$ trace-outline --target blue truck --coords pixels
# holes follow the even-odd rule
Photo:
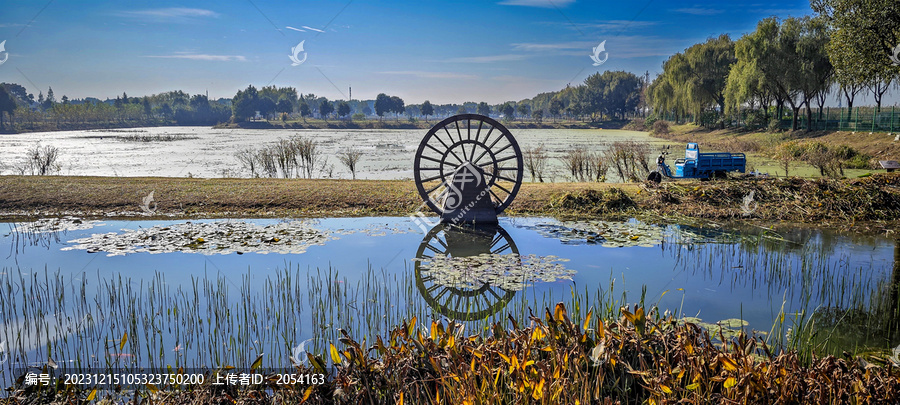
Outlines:
[[[700,153],[698,143],[688,143],[685,150],[685,157],[676,160],[674,174],[665,162],[665,156],[668,152],[661,153],[657,159],[657,168],[649,174],[648,180],[659,184],[663,175],[670,178],[691,178],[696,179],[725,178],[728,172],[736,171],[742,173],[746,172],[746,157],[744,153]]]

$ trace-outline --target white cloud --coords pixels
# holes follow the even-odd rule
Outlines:
[[[564,7],[570,4],[575,2],[575,0],[503,0],[497,4],[504,5],[526,6],[533,7],[551,8],[558,7]]]
[[[159,19],[172,20],[198,18],[217,17],[220,15],[213,11],[204,9],[190,8],[175,7],[173,8],[162,8],[120,12],[118,15],[130,17],[139,17]]]
[[[381,71],[383,72],[376,72],[380,74],[401,75],[408,75],[423,78],[446,79],[472,79],[477,78],[477,76],[450,72],[439,72],[417,71]]]
[[[644,28],[658,24],[657,22],[651,21],[639,21],[617,20],[610,20],[608,21],[602,21],[587,23],[551,22],[543,22],[542,24],[555,26],[559,26],[564,28],[575,29],[579,31],[596,30],[603,32],[620,32],[626,29],[632,29]]]
[[[678,13],[702,16],[708,16],[720,14],[724,12],[724,10],[718,9],[698,7],[690,7],[688,8],[682,8],[671,10]]]
[[[514,54],[502,54],[500,55],[495,55],[471,57],[465,57],[451,58],[444,61],[446,62],[475,63],[490,63],[522,60],[528,58],[528,55]]]
[[[511,44],[514,50],[520,51],[537,52],[549,52],[563,50],[579,49],[588,48],[597,45],[584,41],[574,41],[572,42],[550,43],[515,43]]]
[[[192,60],[209,61],[236,61],[243,62],[247,61],[246,57],[239,55],[222,55],[200,54],[178,53],[171,55],[156,55],[144,56],[150,58],[184,59]]]
[[[674,50],[672,44],[681,43],[676,40],[654,36],[617,36],[607,40],[605,48],[612,58],[627,58],[657,56],[667,56],[679,51],[676,46]],[[576,41],[545,43],[512,43],[514,50],[526,52],[535,52],[542,55],[575,56],[583,56],[587,58],[593,51],[593,47],[597,46],[600,42]]]

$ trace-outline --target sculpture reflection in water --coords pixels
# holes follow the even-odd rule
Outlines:
[[[475,258],[487,255],[512,255],[513,260],[519,261],[517,246],[511,237],[502,227],[495,225],[472,227],[463,227],[440,223],[428,232],[417,250],[415,265],[416,284],[423,298],[436,311],[452,319],[463,321],[482,320],[502,310],[515,297],[516,291],[492,284],[484,275],[470,268],[457,271],[450,271],[427,265],[443,258]]]

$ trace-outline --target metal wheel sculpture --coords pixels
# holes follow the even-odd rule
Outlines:
[[[439,215],[443,214],[443,200],[456,169],[468,162],[482,169],[490,192],[492,202],[497,214],[501,213],[512,201],[519,190],[523,177],[523,158],[518,144],[508,129],[498,122],[488,117],[475,114],[461,114],[443,120],[430,129],[421,142],[415,155],[414,168],[414,176],[418,192],[427,205]]]
[[[501,227],[492,228],[497,232],[473,234],[480,231],[465,231],[448,224],[441,224],[431,229],[421,243],[416,255],[415,274],[417,287],[421,295],[434,310],[448,317],[462,321],[470,321],[484,319],[500,311],[512,300],[517,292],[491,285],[481,280],[467,280],[477,285],[481,284],[478,288],[466,289],[447,286],[436,283],[434,277],[428,274],[423,274],[422,261],[432,259],[436,253],[454,257],[474,256],[482,253],[503,254],[518,254],[518,248],[507,232]]]

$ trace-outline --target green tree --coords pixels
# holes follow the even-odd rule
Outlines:
[[[467,114],[468,112],[464,105],[460,105],[458,108],[456,113],[459,115],[463,114]]]
[[[427,123],[428,120],[428,116],[434,114],[434,109],[430,101],[426,100],[422,103],[421,109],[421,113],[425,116],[426,120]]]
[[[480,102],[477,106],[476,110],[477,114],[488,116],[490,115],[491,108],[490,107],[486,102]]]
[[[870,88],[880,110],[883,95],[891,83],[900,79],[900,67],[892,64],[889,56],[893,54],[893,48],[900,44],[900,4],[895,0],[811,0],[811,8],[822,17],[830,29],[830,40],[827,46],[828,55],[835,70],[836,78],[849,104],[852,108],[852,99],[863,85]]]
[[[523,118],[527,117],[530,112],[530,107],[526,104],[521,102],[517,105],[516,109],[519,115],[520,119],[525,119]]]
[[[233,121],[237,122],[242,121],[246,121],[252,117],[258,109],[258,105],[259,98],[257,89],[250,84],[244,91],[239,90],[232,101],[232,107]]]
[[[331,102],[330,103],[327,99],[323,99],[319,105],[319,113],[322,119],[327,121],[328,115],[334,112],[334,108]]]
[[[0,86],[5,87],[8,92],[19,102],[28,105],[32,103],[34,98],[33,94],[28,94],[26,88],[18,84],[14,83],[0,83]]]
[[[293,103],[287,97],[283,97],[279,99],[276,108],[277,112],[285,114],[289,114],[293,112]]]
[[[392,111],[391,98],[384,93],[379,93],[376,97],[374,105],[376,115],[382,118],[386,112]]]
[[[350,114],[351,110],[349,103],[345,101],[341,101],[338,105],[337,112],[338,116],[341,117],[345,117]]]
[[[548,111],[553,118],[558,118],[564,107],[563,101],[558,98],[553,98],[550,102],[549,106]]]
[[[14,96],[8,92],[5,86],[0,86],[0,130],[5,130],[4,117],[4,112],[10,116],[10,122],[16,109],[16,102]]]
[[[308,117],[311,113],[310,107],[309,107],[308,103],[304,100],[300,100],[299,105],[299,112],[301,116],[304,120],[305,123],[306,121],[306,117]]]
[[[510,102],[505,102],[500,108],[500,112],[504,115],[505,119],[509,120],[513,120],[514,118],[515,109]]]
[[[45,110],[49,110],[55,103],[56,102],[52,88],[48,88],[48,92],[47,95],[42,104],[42,108]]]
[[[144,114],[147,118],[150,118],[152,114],[152,106],[151,106],[149,97],[143,97],[142,100],[142,107]]]
[[[776,17],[770,17],[759,22],[754,32],[746,35],[741,39],[741,50],[742,64],[753,63],[761,76],[760,80],[772,89],[775,97],[790,104],[792,111],[792,129],[797,131],[799,110],[806,104],[808,117],[812,116],[808,107],[810,102],[821,92],[828,90],[832,69],[825,52],[829,40],[822,21],[808,17],[800,18],[789,18],[780,23]]]
[[[702,112],[718,106],[720,113],[725,111],[725,94],[727,79],[735,59],[734,42],[725,34],[715,38],[710,38],[704,43],[696,44],[669,58],[663,65],[663,73],[654,82],[649,91],[651,104],[659,111],[673,111],[677,114],[687,112],[694,113],[695,123],[699,121]]]
[[[277,105],[275,101],[269,97],[259,97],[257,105],[257,109],[263,117],[267,120],[275,113],[277,109]]]
[[[404,113],[405,109],[405,103],[400,97],[396,96],[390,96],[390,111],[398,114],[398,118],[399,120],[399,115]]]

